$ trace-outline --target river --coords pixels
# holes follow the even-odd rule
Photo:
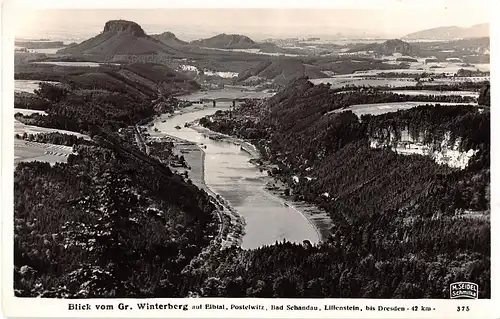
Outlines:
[[[245,249],[250,249],[273,244],[277,241],[287,240],[288,241],[302,243],[303,240],[308,240],[313,244],[320,242],[318,232],[304,216],[293,208],[284,205],[284,200],[270,193],[265,189],[266,173],[260,172],[258,168],[249,162],[250,155],[241,150],[239,146],[223,141],[216,141],[205,137],[200,133],[190,128],[185,128],[184,124],[214,113],[222,107],[204,109],[182,114],[169,118],[165,122],[156,121],[155,126],[158,130],[167,134],[193,142],[206,145],[205,154],[205,183],[210,189],[224,198],[246,221],[245,234],[242,240],[241,247]],[[182,129],[175,129],[178,125]]]

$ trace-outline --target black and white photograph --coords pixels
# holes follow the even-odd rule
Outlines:
[[[18,7],[13,34],[8,54],[13,60],[11,89],[2,88],[3,101],[2,120],[13,132],[3,137],[2,180],[11,168],[9,212],[3,210],[3,254],[12,254],[4,264],[2,289],[19,302],[65,302],[56,311],[104,310],[96,316],[131,310],[148,317],[149,311],[189,311],[189,316],[229,316],[228,311],[251,311],[257,317],[336,317],[336,311],[351,311],[350,316],[431,316],[437,306],[426,307],[426,300],[465,301],[452,305],[450,316],[472,317],[481,302],[492,302],[491,164],[490,73],[491,8],[487,2],[444,2],[426,6],[414,1],[397,6],[286,8],[204,7],[86,8]],[[374,306],[356,305],[355,301],[371,300]],[[413,307],[398,302],[422,300]],[[11,145],[10,158],[3,148]]]

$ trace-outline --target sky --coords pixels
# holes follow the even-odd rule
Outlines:
[[[256,37],[256,39],[277,36],[326,36],[340,33],[349,36],[383,37],[381,38],[400,37],[412,32],[442,26],[459,26],[466,27],[476,24],[489,22],[489,7],[477,5],[473,3],[466,5],[429,7],[416,5],[379,9],[356,9],[340,8],[318,9],[311,8],[307,9],[180,9],[65,9],[24,10],[16,19],[16,37],[48,37],[58,35],[77,34],[84,38],[101,32],[106,21],[114,19],[124,19],[138,22],[148,34],[170,31],[187,40],[191,40],[220,33],[238,33]]]

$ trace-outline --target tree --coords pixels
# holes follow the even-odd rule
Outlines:
[[[245,289],[244,289],[242,277],[241,276],[237,278],[229,280],[229,281],[226,285],[226,296],[233,297],[238,297],[240,298],[245,297]]]
[[[297,297],[297,288],[296,284],[286,277],[281,276],[277,278],[276,278],[273,284],[273,287],[274,297],[282,298],[286,298]]]
[[[479,105],[490,106],[490,86],[489,84],[487,85],[481,89],[478,99],[478,103]]]
[[[39,85],[39,89],[35,90],[34,92],[36,95],[40,97],[56,103],[60,101],[68,94],[68,90],[60,86],[47,83],[43,82],[42,81]]]
[[[265,281],[261,280],[257,280],[256,284],[246,289],[246,296],[249,297],[259,297],[261,298],[272,297],[272,292],[271,288]]]
[[[208,297],[218,297],[222,295],[223,285],[222,281],[218,278],[214,277],[211,277],[206,280],[204,287],[202,289],[202,295]]]

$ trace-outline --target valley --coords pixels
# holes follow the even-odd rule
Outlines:
[[[441,40],[444,30],[411,34],[400,39],[356,39],[334,41],[317,38],[254,40],[245,35],[223,33],[199,40],[185,41],[169,31],[149,35],[137,22],[110,19],[98,34],[79,43],[20,39],[16,42],[14,104],[14,290],[17,297],[72,298],[140,298],[227,297],[291,298],[448,298],[450,282],[465,281],[479,283],[481,298],[490,298],[490,103],[489,40],[480,32],[483,28],[446,30],[459,34],[481,33],[479,37]]]

